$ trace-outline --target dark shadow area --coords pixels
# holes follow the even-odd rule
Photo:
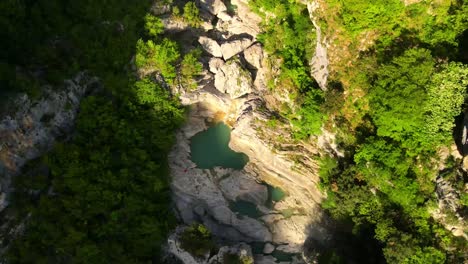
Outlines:
[[[468,64],[468,30],[465,30],[458,38],[458,45],[459,43],[458,50],[458,55],[456,60],[461,62],[465,64]]]

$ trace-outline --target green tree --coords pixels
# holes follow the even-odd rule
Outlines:
[[[176,67],[174,66],[177,60],[179,60],[180,55],[179,50],[177,43],[166,38],[159,44],[151,40],[145,41],[140,39],[137,43],[136,48],[137,52],[135,62],[137,67],[148,70],[156,70],[160,72],[171,84],[176,77]]]
[[[468,66],[458,63],[450,63],[443,66],[441,71],[433,75],[431,82],[428,86],[427,96],[428,98],[425,107],[425,124],[424,129],[427,139],[427,149],[442,144],[448,144],[452,137],[452,132],[454,125],[454,118],[460,114],[462,109],[462,105],[465,101],[468,84]]]
[[[152,37],[156,37],[160,35],[160,34],[164,32],[164,25],[161,20],[161,19],[157,17],[150,14],[147,14],[145,17],[145,30],[147,31],[148,35]]]
[[[191,26],[197,28],[195,27],[200,27],[202,21],[199,14],[199,10],[195,3],[196,2],[190,1],[184,5],[183,11],[183,19]]]
[[[194,78],[199,75],[200,75],[203,69],[203,66],[201,62],[199,62],[199,58],[201,55],[201,50],[195,49],[185,55],[181,63],[180,72],[181,84],[190,90],[196,89],[197,84]]]

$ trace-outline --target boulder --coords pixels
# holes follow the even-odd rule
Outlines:
[[[266,243],[264,247],[263,252],[265,254],[270,254],[275,250],[275,246],[274,245],[270,243]]]
[[[252,44],[252,40],[251,40],[247,38],[243,38],[243,39],[236,40],[224,43],[221,45],[221,49],[222,55],[225,61],[240,53],[250,46]]]
[[[215,82],[214,84],[217,90],[229,94],[231,98],[238,98],[244,95],[252,92],[252,85],[253,87],[252,78],[250,72],[244,69],[241,64],[237,61],[230,61],[219,68],[215,76]]]
[[[209,68],[210,72],[214,73],[215,75],[218,71],[220,67],[221,68],[225,63],[222,59],[218,58],[211,58],[209,62]]]
[[[244,57],[247,62],[252,66],[258,69],[262,68],[262,62],[264,58],[264,53],[260,43],[256,43],[248,48],[244,51]]]
[[[218,18],[223,21],[231,21],[232,19],[232,17],[226,12],[228,11],[221,11],[223,12],[219,12],[217,15]]]
[[[227,8],[224,3],[220,0],[200,0],[200,5],[201,9],[205,10],[214,15],[218,15],[220,12],[227,11]]]
[[[205,51],[206,51],[215,57],[221,57],[223,56],[221,47],[220,46],[216,41],[210,38],[204,36],[200,36],[202,37],[199,37],[198,41],[201,45]]]

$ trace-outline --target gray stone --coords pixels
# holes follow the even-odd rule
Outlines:
[[[264,58],[264,53],[260,43],[258,43],[251,46],[244,51],[244,57],[248,63],[257,69],[263,68],[262,67],[262,62]]]
[[[253,83],[252,82],[252,78],[250,72],[244,69],[241,64],[237,61],[230,61],[222,66],[217,72],[215,76],[215,81],[214,86],[220,91],[228,94],[232,98],[237,98],[252,92]]]
[[[206,51],[215,57],[221,57],[223,56],[221,47],[220,46],[216,41],[207,37],[203,36],[199,37],[198,41],[201,45],[205,51]]]
[[[236,40],[221,44],[221,49],[222,55],[225,61],[242,52],[252,44],[252,40],[251,40],[247,38],[243,38],[243,39]]]
[[[314,12],[318,7],[318,2],[308,2],[307,7],[309,12],[310,18],[316,30],[316,48],[315,53],[310,62],[311,72],[312,75],[319,85],[322,90],[327,90],[327,81],[329,73],[328,68],[329,63],[327,53],[327,49],[324,43],[325,42],[322,38],[322,34],[321,29],[316,21],[314,15],[313,17]]]
[[[211,58],[209,62],[209,68],[210,72],[214,73],[215,75],[218,71],[220,67],[221,68],[225,63],[222,59],[218,58]]]
[[[214,15],[218,15],[219,13],[227,10],[227,8],[224,3],[220,0],[200,0],[200,6],[202,9],[207,11]]]

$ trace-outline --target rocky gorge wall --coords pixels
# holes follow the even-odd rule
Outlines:
[[[221,243],[258,242],[268,243],[266,252],[277,251],[302,255],[305,240],[312,239],[326,244],[330,235],[327,229],[328,221],[319,206],[323,196],[317,187],[318,178],[316,162],[310,158],[318,152],[315,147],[307,144],[291,143],[288,127],[269,128],[265,124],[274,114],[272,110],[272,102],[292,103],[287,95],[279,88],[274,92],[268,89],[266,85],[277,64],[263,49],[261,44],[257,42],[257,36],[260,32],[259,25],[261,19],[250,10],[246,1],[238,0],[231,1],[237,8],[236,14],[231,15],[222,1],[199,1],[204,21],[201,31],[194,31],[182,25],[175,26],[165,22],[167,32],[186,32],[187,42],[198,41],[204,50],[204,72],[198,87],[193,91],[187,91],[180,86],[173,92],[180,94],[181,102],[190,108],[186,123],[177,134],[177,141],[169,157],[172,179],[172,188],[175,205],[181,220],[187,224],[200,222],[207,226]],[[249,161],[242,171],[217,167],[210,169],[199,169],[192,161],[190,155],[190,138],[209,127],[214,122],[224,122],[232,127],[230,146],[234,151],[245,153],[249,157]],[[238,200],[244,200],[255,204],[261,214],[258,219],[240,215],[233,211],[229,204]],[[282,189],[286,192],[286,197],[269,208],[264,205],[268,195],[267,189],[263,182]],[[257,254],[254,263],[275,263],[275,257]],[[326,75],[320,82],[325,85]],[[181,252],[172,251],[176,256]],[[286,140],[279,142],[280,137]]]

